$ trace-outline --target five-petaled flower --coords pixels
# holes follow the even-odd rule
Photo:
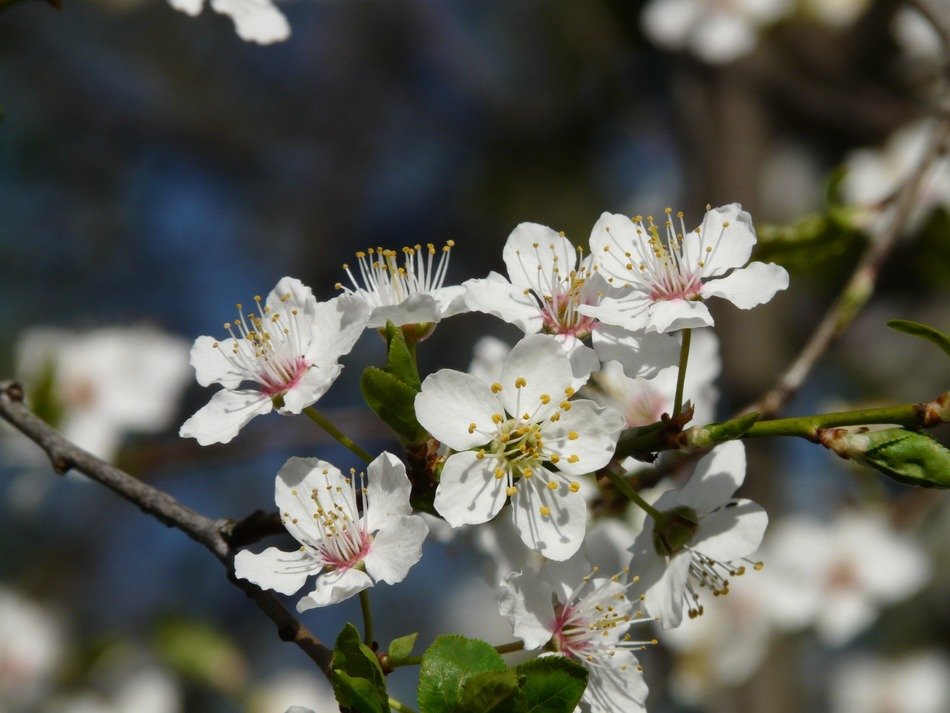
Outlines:
[[[286,552],[272,546],[259,554],[244,550],[235,555],[235,575],[265,588],[289,595],[297,592],[311,575],[318,574],[315,589],[297,603],[298,612],[337,603],[381,581],[393,584],[403,580],[408,571],[421,557],[421,547],[429,529],[421,517],[413,515],[409,499],[411,486],[402,462],[390,453],[384,452],[369,464],[365,478],[356,474],[346,477],[330,463],[315,458],[290,458],[276,477],[275,498],[283,524],[301,546],[296,552]],[[362,497],[362,515],[357,498],[358,490]]]
[[[508,273],[508,279],[493,271],[487,278],[470,280],[464,283],[466,304],[473,310],[492,314],[518,327],[527,334],[542,332],[555,336],[570,356],[575,377],[584,381],[605,362],[616,360],[620,362],[628,376],[650,378],[661,369],[674,364],[678,354],[677,342],[666,335],[634,334],[623,328],[606,324],[581,312],[581,305],[598,305],[611,288],[594,267],[590,256],[585,257],[563,234],[536,223],[521,223],[512,231],[502,252]],[[592,342],[593,350],[584,343],[588,339]]]
[[[427,377],[415,402],[417,418],[433,437],[456,451],[445,462],[433,505],[452,527],[485,522],[495,517],[510,496],[514,521],[525,544],[551,559],[564,560],[578,550],[584,534],[587,514],[579,483],[569,477],[593,472],[610,461],[624,420],[616,410],[599,406],[588,400],[569,400],[574,393],[570,360],[554,337],[533,334],[521,340],[510,352],[498,382],[489,384],[471,375],[445,369]]]
[[[588,684],[581,699],[580,709],[586,713],[614,713],[618,711],[643,711],[648,690],[634,652],[654,641],[633,641],[627,630],[634,624],[647,621],[626,594],[631,584],[626,574],[609,577],[597,576],[597,568],[590,568],[579,554],[566,562],[547,562],[538,573],[514,573],[501,582],[500,612],[511,620],[515,636],[521,639],[528,651],[542,647],[580,662],[589,672]]]
[[[201,445],[229,442],[252,417],[270,412],[276,405],[279,412],[297,414],[318,400],[332,385],[342,370],[338,359],[349,352],[365,328],[368,310],[361,301],[344,296],[327,302],[317,302],[309,288],[294,278],[283,277],[265,300],[254,297],[256,312],[247,312],[238,304],[239,319],[224,325],[231,337],[220,341],[208,336],[199,337],[191,349],[191,363],[195,368],[197,381],[204,386],[219,382],[224,388],[214,394],[209,402],[182,425],[180,436],[196,438]],[[252,386],[241,388],[245,382],[253,382]]]
[[[622,289],[619,295],[607,294],[599,305],[586,305],[578,308],[581,313],[627,329],[663,332],[713,325],[713,319],[704,301],[712,297],[722,297],[744,310],[767,302],[780,290],[788,287],[788,275],[784,268],[772,263],[748,262],[756,239],[750,215],[736,203],[707,210],[701,225],[692,231],[686,231],[681,212],[677,214],[677,226],[669,208],[662,230],[649,216],[645,225],[639,216],[631,219],[619,214],[604,213],[594,228],[590,240],[595,265],[610,285]]]
[[[766,512],[751,500],[731,498],[743,481],[746,468],[745,448],[741,441],[730,441],[718,446],[700,460],[693,475],[683,489],[665,492],[652,506],[660,515],[659,520],[648,518],[645,526],[632,545],[633,559],[631,567],[636,569],[640,579],[638,588],[644,595],[644,608],[666,628],[678,627],[686,607],[691,617],[701,614],[703,610],[697,590],[704,587],[717,596],[728,592],[730,576],[739,576],[745,572],[745,563],[761,566],[746,559],[757,549],[763,537],[768,520]]]

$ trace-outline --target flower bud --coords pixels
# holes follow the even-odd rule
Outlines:
[[[842,457],[862,463],[879,471],[904,484],[925,487],[950,488],[950,450],[926,435],[898,427],[892,427],[874,430],[866,426],[821,429],[818,434],[819,442]]]

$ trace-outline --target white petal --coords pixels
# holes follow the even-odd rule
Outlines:
[[[190,353],[190,363],[194,368],[197,382],[203,386],[208,386],[214,383],[219,383],[226,388],[235,389],[244,381],[253,377],[236,368],[224,355],[231,354],[235,340],[230,338],[219,341],[209,336],[201,336],[196,339]]]
[[[692,476],[680,493],[679,504],[693,508],[701,516],[726,504],[744,480],[746,468],[745,448],[741,441],[729,441],[716,447],[699,461]]]
[[[614,287],[619,287],[629,284],[629,277],[639,264],[655,260],[648,242],[649,237],[644,230],[625,215],[604,212],[593,227],[590,238],[591,256],[601,275]],[[631,253],[629,258],[625,253]]]
[[[658,620],[664,628],[673,628],[679,625],[682,619],[686,586],[689,574],[690,554],[686,551],[670,559],[658,554],[653,546],[653,526],[651,522],[637,537],[632,547],[633,557],[630,566],[631,574],[638,576],[639,580],[635,586],[635,593],[644,595],[643,605],[647,612]]]
[[[566,560],[577,552],[583,540],[587,519],[587,505],[580,493],[573,493],[563,484],[555,491],[548,489],[538,473],[529,480],[522,478],[517,484],[518,492],[512,499],[512,512],[513,520],[525,545],[552,560]],[[541,506],[549,509],[549,515],[541,514]]]
[[[691,548],[715,560],[725,562],[747,557],[756,551],[761,543],[768,521],[768,517],[764,509],[750,500],[738,500],[700,519],[699,527],[690,544]]]
[[[412,508],[409,501],[411,488],[404,463],[391,453],[383,452],[367,466],[367,505],[364,513],[365,525],[368,532],[372,533],[387,527],[393,522],[412,514]]]
[[[744,268],[737,269],[725,277],[704,283],[701,291],[703,298],[720,297],[728,300],[741,309],[750,309],[771,300],[778,291],[786,289],[789,283],[789,276],[785,269],[772,263],[753,262]]]
[[[328,462],[315,458],[305,458],[293,457],[287,460],[278,473],[275,479],[275,501],[284,526],[293,537],[303,544],[314,543],[322,539],[319,528],[314,524],[314,515],[318,506],[311,496],[315,489],[320,493],[328,493],[330,498],[335,502],[341,499],[341,493],[350,493],[350,486],[337,468]],[[332,507],[325,498],[321,506],[328,510]],[[355,503],[350,507],[355,511]]]
[[[573,382],[573,376],[570,360],[557,340],[551,336],[538,334],[525,337],[513,347],[502,370],[500,397],[508,413],[520,417],[523,413],[536,414],[533,421],[537,422],[556,409]],[[550,396],[550,404],[543,406],[541,400],[542,395]],[[527,384],[519,388],[514,385],[523,378]]]
[[[664,47],[674,49],[680,49],[684,46],[696,22],[701,21],[702,7],[702,0],[653,0],[643,10],[641,16],[641,26],[645,34],[653,42]]]
[[[703,302],[696,300],[673,299],[652,302],[648,311],[649,315],[646,327],[647,331],[670,332],[688,328],[695,328],[712,326],[714,322],[706,306]]]
[[[305,355],[308,363],[326,368],[336,366],[340,358],[350,352],[366,327],[370,309],[360,298],[350,295],[342,295],[329,301],[316,303],[313,308],[312,335],[310,346]]]
[[[407,516],[391,520],[375,535],[369,551],[363,561],[367,571],[374,580],[394,584],[403,580],[411,567],[422,558],[422,546],[428,532],[428,526],[420,516]]]
[[[367,326],[374,329],[385,327],[388,320],[397,326],[412,324],[436,323],[441,320],[441,310],[435,297],[427,293],[419,293],[411,296],[397,305],[386,305],[373,308],[370,315]]]
[[[310,594],[298,601],[297,606],[297,612],[303,612],[314,608],[326,606],[340,602],[370,587],[373,583],[370,577],[364,572],[355,568],[351,568],[341,571],[332,571],[324,573],[317,578],[316,587]]]
[[[589,667],[589,680],[579,706],[584,713],[616,713],[620,711],[627,713],[640,713],[646,711],[645,702],[649,692],[642,673],[638,669],[638,661],[629,649],[618,649],[609,660],[609,665]]]
[[[601,362],[594,350],[584,344],[582,340],[572,335],[558,334],[553,336],[559,342],[570,360],[573,377],[572,386],[576,391],[587,383],[592,372],[599,370],[601,366]]]
[[[556,264],[561,283],[568,281],[570,272],[576,267],[577,255],[573,246],[569,240],[550,228],[536,223],[521,223],[510,233],[503,250],[503,256],[511,283],[521,291],[527,288],[533,289],[541,295],[550,295],[552,291],[548,283],[553,277]]]
[[[650,323],[649,309],[654,304],[647,293],[635,288],[631,288],[618,297],[607,296],[597,305],[578,305],[578,313],[597,319],[601,323],[612,325],[631,331],[636,331],[646,329]]]
[[[876,606],[850,591],[834,592],[825,592],[815,623],[815,629],[824,642],[833,646],[841,646],[872,624],[877,617],[878,611]]]
[[[593,472],[607,464],[613,455],[620,432],[624,426],[624,419],[616,409],[598,406],[595,402],[587,400],[572,401],[570,410],[562,412],[558,422],[545,421],[540,425],[545,448],[559,455],[559,459],[555,467],[566,474],[579,475]],[[568,437],[576,434],[574,440]]]
[[[287,39],[290,34],[290,27],[284,15],[268,0],[211,0],[211,6],[215,11],[230,16],[234,22],[237,34],[241,39],[262,44],[268,44]]]
[[[599,359],[603,362],[616,361],[620,363],[625,374],[631,378],[652,378],[661,370],[677,364],[679,355],[679,340],[667,334],[636,334],[622,328],[601,323],[594,330],[592,336],[593,345]]]
[[[313,404],[322,397],[335,381],[342,371],[343,367],[337,363],[324,368],[313,366],[302,376],[298,382],[283,395],[284,406],[280,409],[281,413],[299,414],[305,408]]]
[[[696,55],[710,64],[727,64],[751,52],[757,44],[758,36],[748,19],[729,11],[714,11],[694,27],[690,45]]]
[[[491,416],[502,410],[501,404],[488,385],[474,376],[453,370],[444,369],[426,377],[415,400],[415,410],[418,421],[434,438],[456,450],[462,450],[484,444],[491,438],[486,432],[494,433],[496,429]],[[476,429],[469,429],[473,422]]]
[[[302,548],[292,552],[285,552],[273,546],[258,554],[245,550],[238,552],[234,560],[234,571],[237,578],[245,579],[265,589],[273,590],[286,595],[294,594],[303,586],[309,576],[322,570],[322,562],[310,551]]]
[[[170,5],[175,9],[184,12],[193,17],[199,15],[203,7],[204,0],[169,0]]]
[[[505,492],[506,478],[495,478],[494,469],[497,465],[497,460],[490,457],[478,459],[476,452],[467,451],[451,455],[443,467],[440,481],[434,499],[434,507],[454,528],[466,524],[479,524],[490,520],[499,512],[507,497]]]
[[[499,609],[501,614],[511,621],[514,635],[523,641],[526,650],[534,650],[546,644],[553,636],[555,618],[552,603],[552,589],[543,579],[535,575],[518,573],[512,574],[500,583]]]
[[[492,272],[487,278],[467,280],[464,284],[466,290],[465,301],[471,310],[493,315],[516,326],[527,334],[539,332],[542,326],[542,312],[533,298],[523,294],[523,289],[514,286],[498,273]]]
[[[702,274],[704,278],[714,277],[722,274],[731,269],[743,266],[747,263],[756,242],[756,238],[750,214],[742,210],[740,204],[734,203],[708,210],[700,227],[700,236],[693,231],[686,235],[684,251],[689,257],[688,261],[691,265],[696,259],[701,259],[707,246],[714,249],[706,259]]]
[[[466,303],[465,294],[466,291],[463,285],[452,285],[432,290],[430,293],[436,300],[440,313],[442,319],[459,314],[468,312],[469,308]]]
[[[268,413],[272,410],[272,401],[267,395],[255,390],[234,390],[222,389],[214,394],[209,402],[184,423],[178,432],[181,437],[195,437],[200,445],[208,445],[216,443],[227,443],[237,435],[241,428],[255,416]]]

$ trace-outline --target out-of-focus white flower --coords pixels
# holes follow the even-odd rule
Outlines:
[[[692,617],[703,613],[698,590],[703,588],[717,595],[729,592],[729,577],[743,575],[749,557],[760,545],[768,520],[765,511],[752,501],[731,498],[743,481],[746,468],[745,448],[741,441],[730,441],[716,447],[699,461],[693,475],[683,489],[664,493],[652,506],[665,517],[660,523],[648,517],[645,527],[632,545],[633,558],[630,568],[640,579],[638,590],[644,593],[644,608],[666,628],[679,626],[685,609]]]
[[[904,54],[911,59],[931,63],[939,63],[943,57],[942,41],[940,35],[932,23],[921,14],[917,9],[910,5],[902,4],[894,14],[891,28],[894,36]]]
[[[211,0],[210,5],[215,12],[229,16],[234,22],[237,34],[243,40],[265,45],[285,40],[290,36],[290,26],[284,14],[269,0]],[[172,7],[191,16],[200,15],[204,5],[204,0],[169,0]]]
[[[382,328],[389,321],[398,326],[413,325],[427,325],[422,337],[441,319],[468,311],[464,299],[464,288],[460,286],[443,286],[448,271],[449,257],[455,241],[448,240],[437,259],[437,250],[433,244],[402,248],[403,260],[399,265],[397,250],[373,248],[357,253],[358,275],[347,264],[342,266],[350,281],[350,287],[338,282],[336,288],[363,301],[370,309],[368,328]]]
[[[705,0],[653,0],[644,8],[641,18],[642,28],[649,39],[662,47],[674,50],[688,50],[707,63],[726,64],[748,54],[757,46],[759,30],[783,18],[790,10],[795,0],[719,0],[712,2]]]
[[[522,640],[526,649],[533,650],[548,645],[559,654],[578,661],[588,669],[589,679],[579,709],[591,713],[615,713],[619,711],[643,711],[648,691],[634,652],[649,642],[631,640],[627,635],[629,627],[644,619],[626,594],[629,587],[625,574],[608,577],[598,576],[596,567],[592,569],[582,556],[561,563],[547,562],[539,573],[514,573],[501,583],[500,610],[511,621],[515,636]]]
[[[488,384],[469,374],[446,369],[426,377],[415,403],[417,420],[436,440],[457,451],[446,459],[434,501],[435,509],[453,526],[484,523],[493,518],[511,497],[513,519],[525,544],[552,559],[564,560],[579,548],[586,524],[586,503],[579,492],[581,484],[569,478],[590,473],[610,462],[623,423],[619,413],[586,400],[571,401],[574,379],[569,358],[555,338],[545,335],[531,335],[521,340],[507,357],[499,383]]]
[[[884,201],[891,197],[924,159],[935,128],[934,121],[924,120],[907,125],[895,132],[881,149],[864,148],[854,151],[847,156],[844,164],[847,170],[842,186],[844,200],[860,209],[857,218],[858,224],[873,234],[878,234],[890,221],[893,203],[887,206],[887,211],[882,213]],[[950,207],[950,158],[945,156],[934,163],[922,179],[909,220],[910,230],[917,228],[935,207]]]
[[[604,213],[594,228],[590,240],[593,258],[600,272],[611,286],[621,290],[620,296],[606,295],[600,305],[582,305],[577,309],[582,313],[625,329],[664,332],[714,325],[704,301],[712,297],[722,297],[744,310],[767,302],[788,286],[788,272],[774,263],[748,262],[756,239],[750,215],[737,204],[708,209],[700,226],[687,233],[681,212],[676,215],[678,227],[669,208],[662,229],[648,216],[646,226],[639,216],[631,219],[623,215]]]
[[[473,350],[473,357],[468,369],[468,373],[487,383],[493,383],[499,381],[504,364],[511,350],[511,346],[505,342],[492,336],[483,336],[475,344]]]
[[[62,432],[66,438],[99,457],[108,460],[113,459],[126,432],[157,432],[167,427],[176,413],[180,397],[189,380],[187,362],[187,342],[150,327],[115,327],[79,332],[43,327],[27,330],[16,344],[16,373],[25,385],[32,406]]]
[[[168,672],[150,663],[129,665],[127,661],[119,663],[109,662],[109,668],[94,672],[103,679],[96,687],[97,691],[86,691],[58,698],[48,704],[46,709],[52,713],[181,713],[184,707],[179,683]]]
[[[842,645],[873,623],[882,607],[903,600],[920,590],[930,578],[931,568],[926,556],[912,540],[893,531],[881,515],[871,512],[846,512],[829,524],[805,518],[786,518],[774,527],[768,542],[766,557],[771,576],[777,584],[771,593],[773,619],[784,628],[797,628],[813,623],[820,637],[831,645]]]
[[[362,301],[345,296],[326,302],[317,302],[309,288],[294,278],[283,277],[263,302],[260,296],[255,296],[255,312],[245,313],[241,304],[237,305],[239,318],[224,326],[231,337],[219,341],[209,336],[198,337],[191,349],[191,361],[199,384],[206,387],[216,382],[224,387],[213,395],[209,402],[182,425],[180,436],[196,438],[199,444],[228,443],[253,416],[269,413],[276,406],[280,413],[298,414],[319,399],[330,387],[342,371],[339,359],[350,351],[365,328],[368,309]],[[241,388],[245,382],[251,382],[253,386]]]
[[[946,713],[950,708],[950,662],[944,652],[927,651],[913,654],[892,661],[880,659],[858,658],[847,663],[838,670],[833,678],[831,696],[833,713]]]
[[[367,467],[368,484],[354,473],[348,479],[332,464],[315,458],[290,458],[278,474],[275,486],[275,499],[285,527],[301,545],[299,550],[289,553],[272,546],[258,555],[246,550],[237,553],[234,563],[236,576],[287,595],[296,593],[311,575],[318,575],[315,590],[297,602],[298,612],[337,603],[381,581],[393,584],[403,580],[410,569],[421,557],[421,549],[428,530],[422,518],[413,515],[409,499],[411,487],[403,462],[385,451]],[[363,511],[361,516],[357,503],[357,489],[363,494]]]
[[[866,11],[870,4],[870,0],[801,0],[804,12],[821,23],[836,29],[842,29],[854,23]]]
[[[582,384],[603,362],[618,360],[629,376],[650,378],[660,369],[675,363],[678,355],[676,341],[665,335],[634,334],[622,328],[605,324],[581,312],[581,305],[598,305],[611,288],[594,268],[590,256],[586,257],[564,236],[545,226],[532,223],[521,223],[510,235],[502,251],[509,278],[493,272],[487,278],[470,280],[464,283],[466,304],[473,310],[488,313],[515,325],[526,334],[542,332],[554,336],[570,356],[575,378]],[[584,343],[591,339],[593,350]]]
[[[302,671],[289,671],[280,674],[266,681],[254,690],[250,698],[248,713],[324,713],[339,713],[339,705],[335,700],[331,687],[319,674]]]
[[[0,587],[0,711],[28,709],[32,708],[51,685],[53,675],[63,657],[64,649],[63,635],[55,617],[37,605],[11,590]]]

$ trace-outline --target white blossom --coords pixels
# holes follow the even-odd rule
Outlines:
[[[215,12],[229,16],[233,20],[237,34],[243,40],[265,45],[285,40],[290,36],[290,26],[285,16],[271,0],[211,0],[210,5]],[[193,17],[200,14],[204,5],[204,0],[168,0],[172,7]]]
[[[346,264],[342,265],[351,285],[337,283],[336,288],[366,303],[370,310],[367,327],[382,328],[389,320],[398,326],[411,325],[426,325],[430,327],[444,318],[466,311],[463,286],[443,286],[448,271],[449,257],[455,241],[449,240],[439,252],[433,244],[402,248],[403,258],[400,266],[398,251],[378,247],[358,252],[356,273]]]
[[[276,477],[275,498],[284,526],[301,545],[299,550],[288,553],[272,546],[258,555],[244,550],[235,557],[235,575],[263,587],[288,595],[296,593],[311,575],[318,575],[315,589],[297,603],[297,610],[302,611],[339,602],[381,581],[391,584],[401,581],[420,558],[422,545],[428,529],[421,517],[413,515],[409,499],[411,486],[402,461],[385,451],[368,466],[366,476],[353,474],[347,479],[333,464],[314,458],[290,458]],[[362,515],[358,509],[357,492],[362,494]]]
[[[590,241],[595,264],[610,285],[623,291],[619,296],[606,295],[599,306],[585,305],[578,308],[580,312],[626,329],[662,332],[713,325],[713,319],[704,301],[712,297],[723,297],[743,310],[768,302],[776,293],[788,287],[788,273],[774,263],[748,262],[756,239],[750,215],[737,204],[707,210],[701,225],[692,231],[686,232],[682,213],[676,214],[676,224],[669,208],[662,230],[649,216],[645,225],[639,216],[631,219],[623,215],[604,213],[594,228]]]
[[[12,710],[29,709],[35,706],[52,685],[54,674],[64,656],[65,647],[63,634],[56,618],[48,611],[14,591],[0,587],[0,710]]]
[[[839,668],[834,674],[831,691],[832,713],[946,713],[950,708],[950,661],[945,652],[931,651],[921,651],[893,660],[866,657],[856,657]]]
[[[650,378],[663,368],[675,363],[678,353],[675,341],[666,335],[638,335],[616,326],[605,324],[581,312],[581,305],[598,305],[611,288],[593,266],[590,256],[585,257],[566,237],[545,226],[533,223],[522,223],[512,231],[502,252],[509,278],[493,272],[487,278],[470,280],[464,283],[466,304],[473,310],[494,315],[516,326],[526,334],[542,332],[555,336],[570,356],[575,377],[582,383],[604,362],[618,360],[629,376]],[[594,348],[584,344],[589,338]]]
[[[435,439],[456,451],[445,460],[434,501],[435,508],[453,527],[489,521],[511,498],[513,519],[525,544],[552,559],[564,560],[577,551],[585,530],[587,511],[580,484],[573,477],[592,472],[610,462],[622,424],[621,414],[586,400],[572,401],[574,379],[567,354],[553,337],[533,334],[521,340],[510,352],[498,382],[490,384],[468,374],[446,369],[426,377],[415,403],[417,420]]]
[[[209,336],[198,337],[191,350],[191,363],[202,386],[218,383],[224,387],[213,395],[210,402],[184,423],[180,430],[181,437],[194,437],[202,445],[229,442],[253,416],[269,413],[276,406],[280,413],[297,414],[318,400],[330,387],[342,371],[339,359],[350,351],[365,327],[368,309],[360,300],[342,297],[326,302],[317,302],[310,289],[294,278],[283,277],[264,301],[256,295],[254,311],[247,311],[238,303],[238,319],[224,326],[230,337],[219,341]]]
[[[744,480],[746,465],[745,450],[741,441],[730,441],[716,447],[699,461],[693,475],[683,489],[665,492],[652,506],[665,517],[659,524],[651,517],[634,542],[631,568],[640,578],[639,587],[644,595],[644,608],[666,628],[677,627],[685,610],[695,617],[703,612],[698,589],[706,589],[718,596],[729,592],[729,577],[743,575],[747,563],[761,566],[746,559],[759,547],[768,519],[764,510],[750,500],[733,499],[732,495]]]
[[[302,670],[285,670],[259,684],[251,693],[247,713],[301,713],[305,711],[312,713],[339,713],[339,707],[329,683],[317,672]]]
[[[547,562],[539,573],[513,573],[501,583],[500,610],[511,622],[515,636],[521,639],[528,650],[547,647],[561,655],[576,660],[588,669],[589,678],[578,709],[587,713],[615,713],[619,711],[644,711],[648,691],[634,652],[650,642],[634,641],[627,632],[632,625],[645,620],[626,594],[629,586],[625,575],[602,577],[579,556],[562,563]]]

